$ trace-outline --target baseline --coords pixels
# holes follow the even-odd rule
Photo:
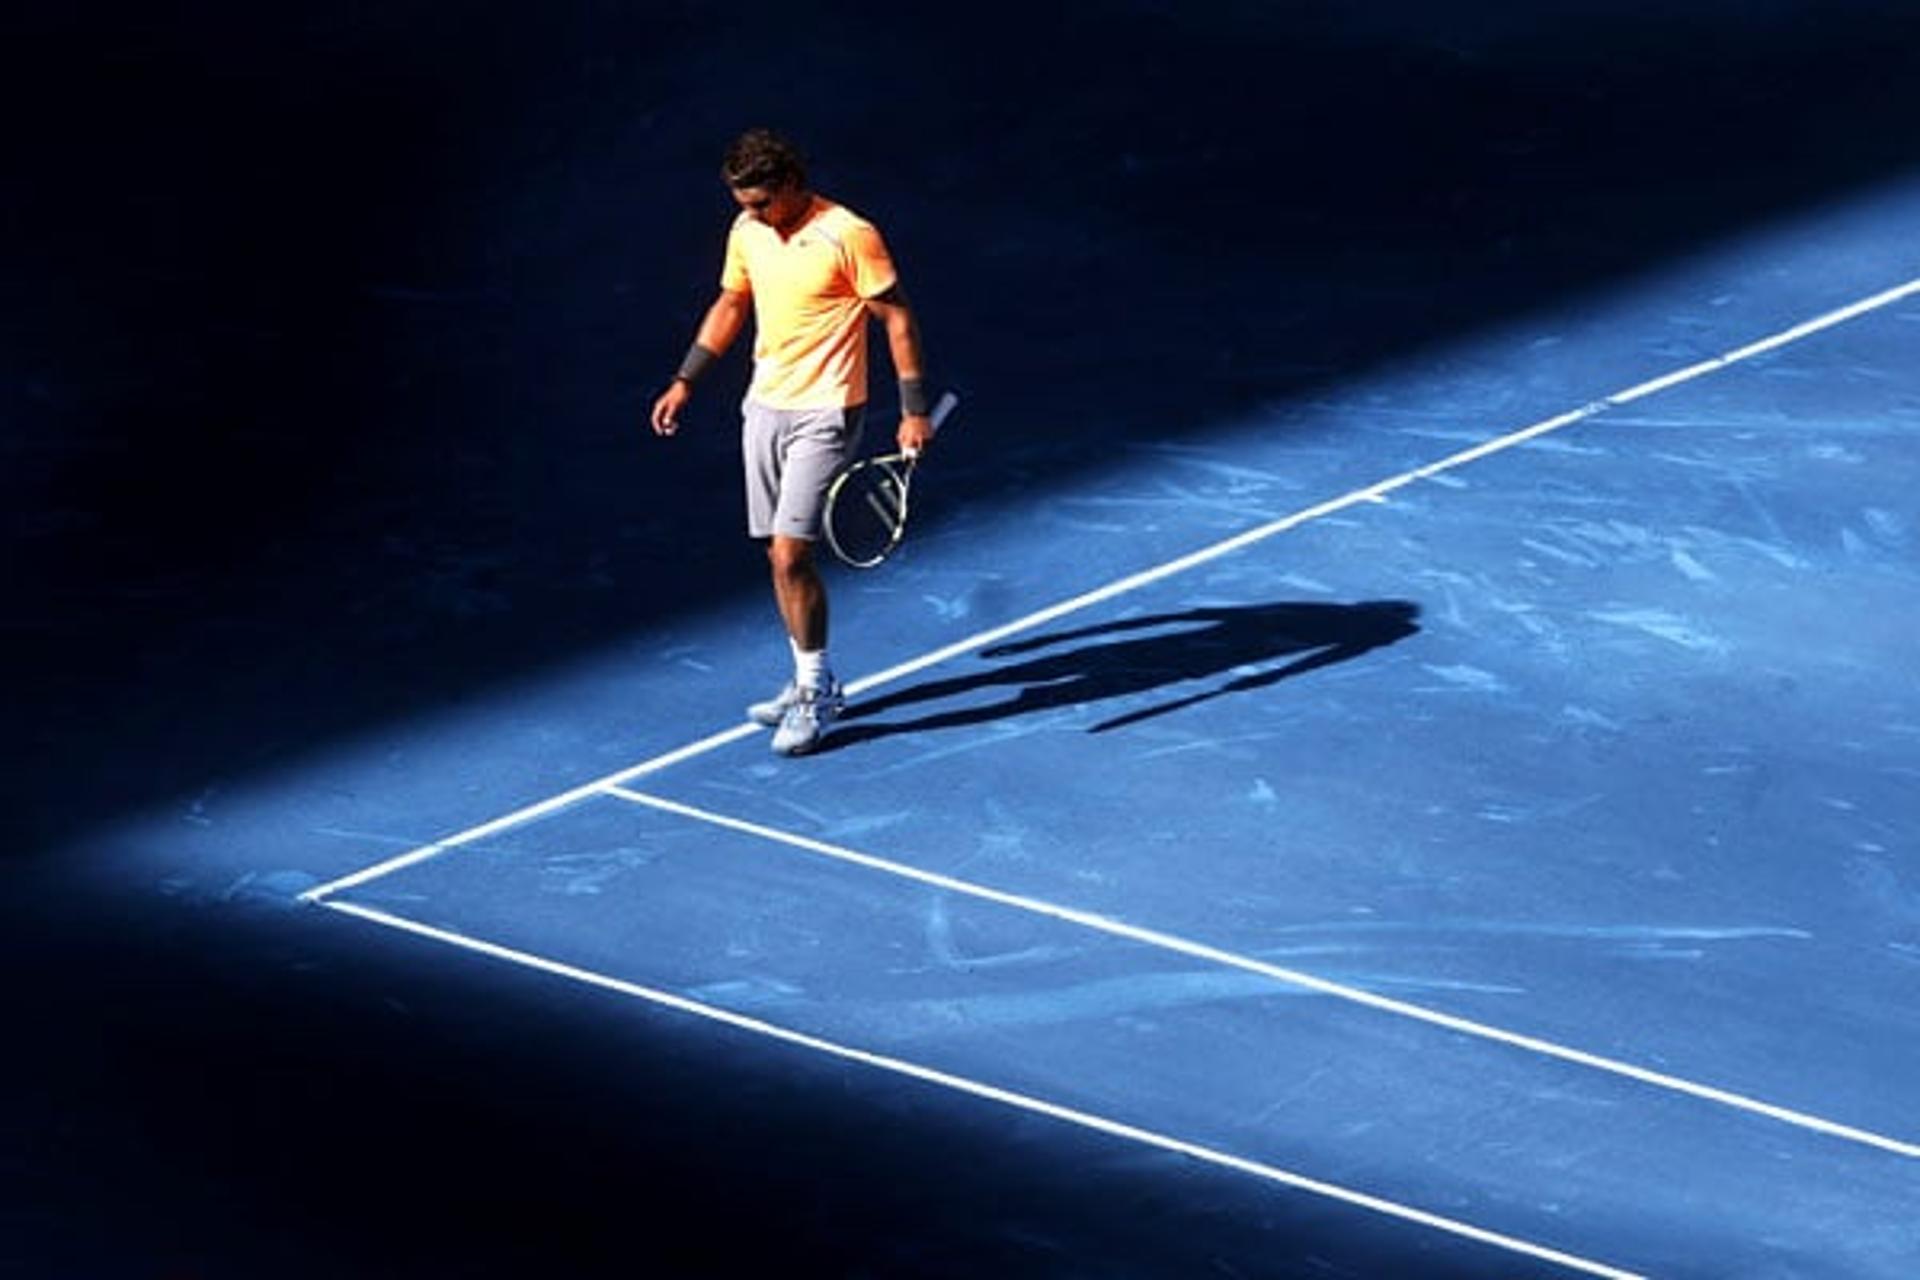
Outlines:
[[[340,899],[319,904],[358,919],[692,1015],[775,1040],[1046,1117],[1420,1226],[1608,1280],[1648,1280],[1638,1273],[1249,1158],[927,1066],[793,1030],[671,993]]]

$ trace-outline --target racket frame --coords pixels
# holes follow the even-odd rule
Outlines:
[[[836,475],[827,491],[822,518],[822,532],[831,550],[844,563],[853,568],[872,568],[884,561],[901,542],[907,525],[910,484],[919,456],[919,450],[906,450],[856,461]],[[852,477],[874,467],[883,470],[894,491],[896,514],[889,520],[890,534],[879,550],[869,557],[856,557],[848,552],[834,535],[833,512]],[[951,391],[943,393],[930,416],[936,432],[958,404],[958,396]]]
[[[853,568],[872,568],[883,562],[903,538],[907,521],[910,484],[917,457],[915,453],[900,452],[872,457],[855,462],[835,477],[828,490],[822,522],[822,530],[829,547],[842,562]],[[872,470],[881,471],[894,495],[894,513],[890,516],[880,512],[889,530],[888,537],[877,551],[865,557],[857,556],[844,547],[834,533],[834,512],[848,486],[854,478]]]

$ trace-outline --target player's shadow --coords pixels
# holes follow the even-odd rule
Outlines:
[[[921,683],[850,705],[826,744],[831,750],[895,734],[959,727],[1227,676],[1225,681],[1110,717],[1089,728],[1102,733],[1174,712],[1220,697],[1265,688],[1284,680],[1351,659],[1417,633],[1419,609],[1412,601],[1388,600],[1352,604],[1282,603],[1237,607],[1211,607],[1119,620],[1045,635],[982,650],[982,658],[1010,658],[1082,640],[1096,641],[996,666],[980,672]],[[1018,688],[1010,697],[899,720],[874,720],[890,711],[1004,687]]]

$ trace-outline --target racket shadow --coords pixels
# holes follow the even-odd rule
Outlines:
[[[894,735],[968,726],[1085,703],[1136,696],[1177,684],[1231,675],[1224,683],[1121,713],[1091,726],[1089,732],[1105,732],[1169,714],[1228,695],[1245,693],[1354,658],[1418,633],[1419,606],[1409,601],[1391,600],[1346,604],[1279,602],[1256,606],[1210,607],[1120,620],[1038,636],[980,651],[986,659],[1021,658],[979,672],[919,683],[850,705],[821,749],[839,749]],[[877,719],[899,709],[972,696],[1002,688],[1015,688],[1011,696],[900,719]],[[1062,651],[1055,646],[1090,641]]]

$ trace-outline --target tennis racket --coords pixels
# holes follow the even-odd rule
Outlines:
[[[906,529],[910,485],[917,460],[917,450],[871,457],[857,462],[841,472],[828,487],[823,524],[827,544],[840,560],[853,568],[877,567],[899,544]],[[936,432],[959,402],[953,392],[943,393],[930,416]]]

